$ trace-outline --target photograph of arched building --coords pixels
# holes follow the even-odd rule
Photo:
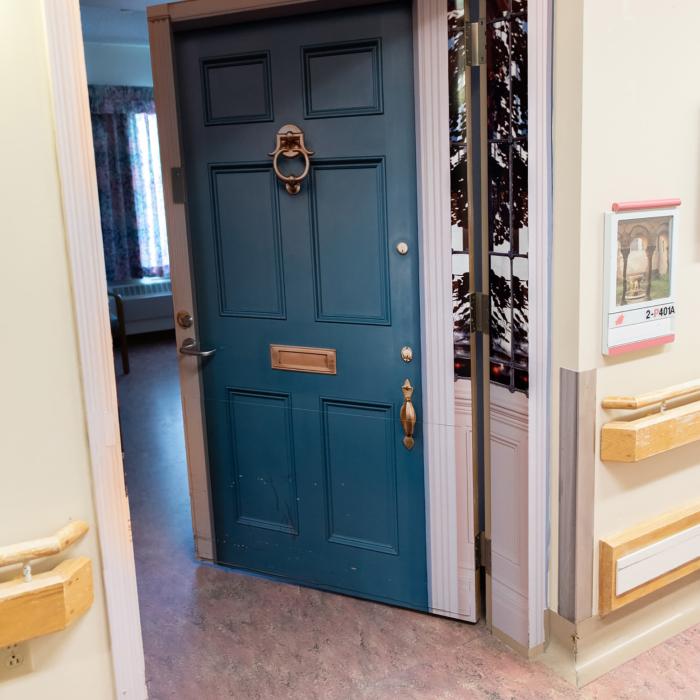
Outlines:
[[[667,216],[628,219],[619,222],[617,236],[617,279],[616,302],[619,306],[666,298],[670,297],[670,253],[672,226],[672,217]]]

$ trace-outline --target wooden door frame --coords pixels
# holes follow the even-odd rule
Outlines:
[[[78,0],[43,0],[59,171],[76,318],[95,507],[101,553],[116,696],[141,700],[147,697],[143,651],[128,501],[125,491],[111,335],[107,309],[100,215]],[[456,507],[453,503],[454,465],[454,385],[452,344],[451,252],[449,246],[448,90],[446,4],[443,0],[414,0],[416,101],[419,182],[424,419],[426,423],[426,464],[429,469],[427,502],[429,555],[433,564],[429,585],[433,610],[455,609],[457,573]],[[531,328],[530,461],[528,503],[529,525],[529,560],[530,648],[536,648],[544,638],[546,552],[549,410],[549,277],[551,162],[551,0],[530,0],[529,32],[530,188],[531,266],[530,279]],[[304,2],[311,9],[318,0],[193,0],[179,5],[167,5],[168,14],[152,18],[155,22],[193,21],[196,14],[210,22],[232,11],[282,10]],[[171,44],[162,29],[156,38],[159,54]],[[188,300],[187,290],[178,289],[175,308]],[[209,514],[208,493],[194,495]],[[197,544],[198,553],[206,552],[206,542]],[[169,171],[163,181],[170,187]]]

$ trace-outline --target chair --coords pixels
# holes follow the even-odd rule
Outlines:
[[[116,315],[110,311],[110,320],[112,335],[113,339],[119,343],[123,372],[125,374],[129,374],[130,370],[127,340],[123,299],[121,295],[114,292],[108,291],[108,296],[114,298]]]

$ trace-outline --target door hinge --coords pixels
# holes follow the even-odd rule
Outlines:
[[[491,575],[491,540],[486,537],[485,532],[481,531],[478,535],[475,542],[475,562],[476,568],[484,568],[487,574]]]
[[[484,19],[473,22],[466,22],[465,27],[466,61],[467,65],[472,67],[485,65],[486,61],[486,28]]]
[[[469,313],[469,324],[470,332],[488,334],[490,326],[490,295],[479,292],[470,292],[467,297]]]
[[[185,191],[183,171],[181,167],[173,167],[171,170],[171,176],[172,196],[174,204],[185,204]]]

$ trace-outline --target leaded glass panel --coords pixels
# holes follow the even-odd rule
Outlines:
[[[491,308],[490,331],[490,375],[492,381],[506,386],[512,391],[528,391],[528,163],[527,140],[528,119],[527,102],[527,0],[486,0],[486,12],[488,180],[488,232]],[[453,253],[453,295],[455,354],[455,371],[458,376],[468,376],[470,368],[467,297],[469,286],[468,264],[467,133],[468,101],[465,91],[465,37],[463,0],[448,0],[450,93],[451,194],[451,241]]]

